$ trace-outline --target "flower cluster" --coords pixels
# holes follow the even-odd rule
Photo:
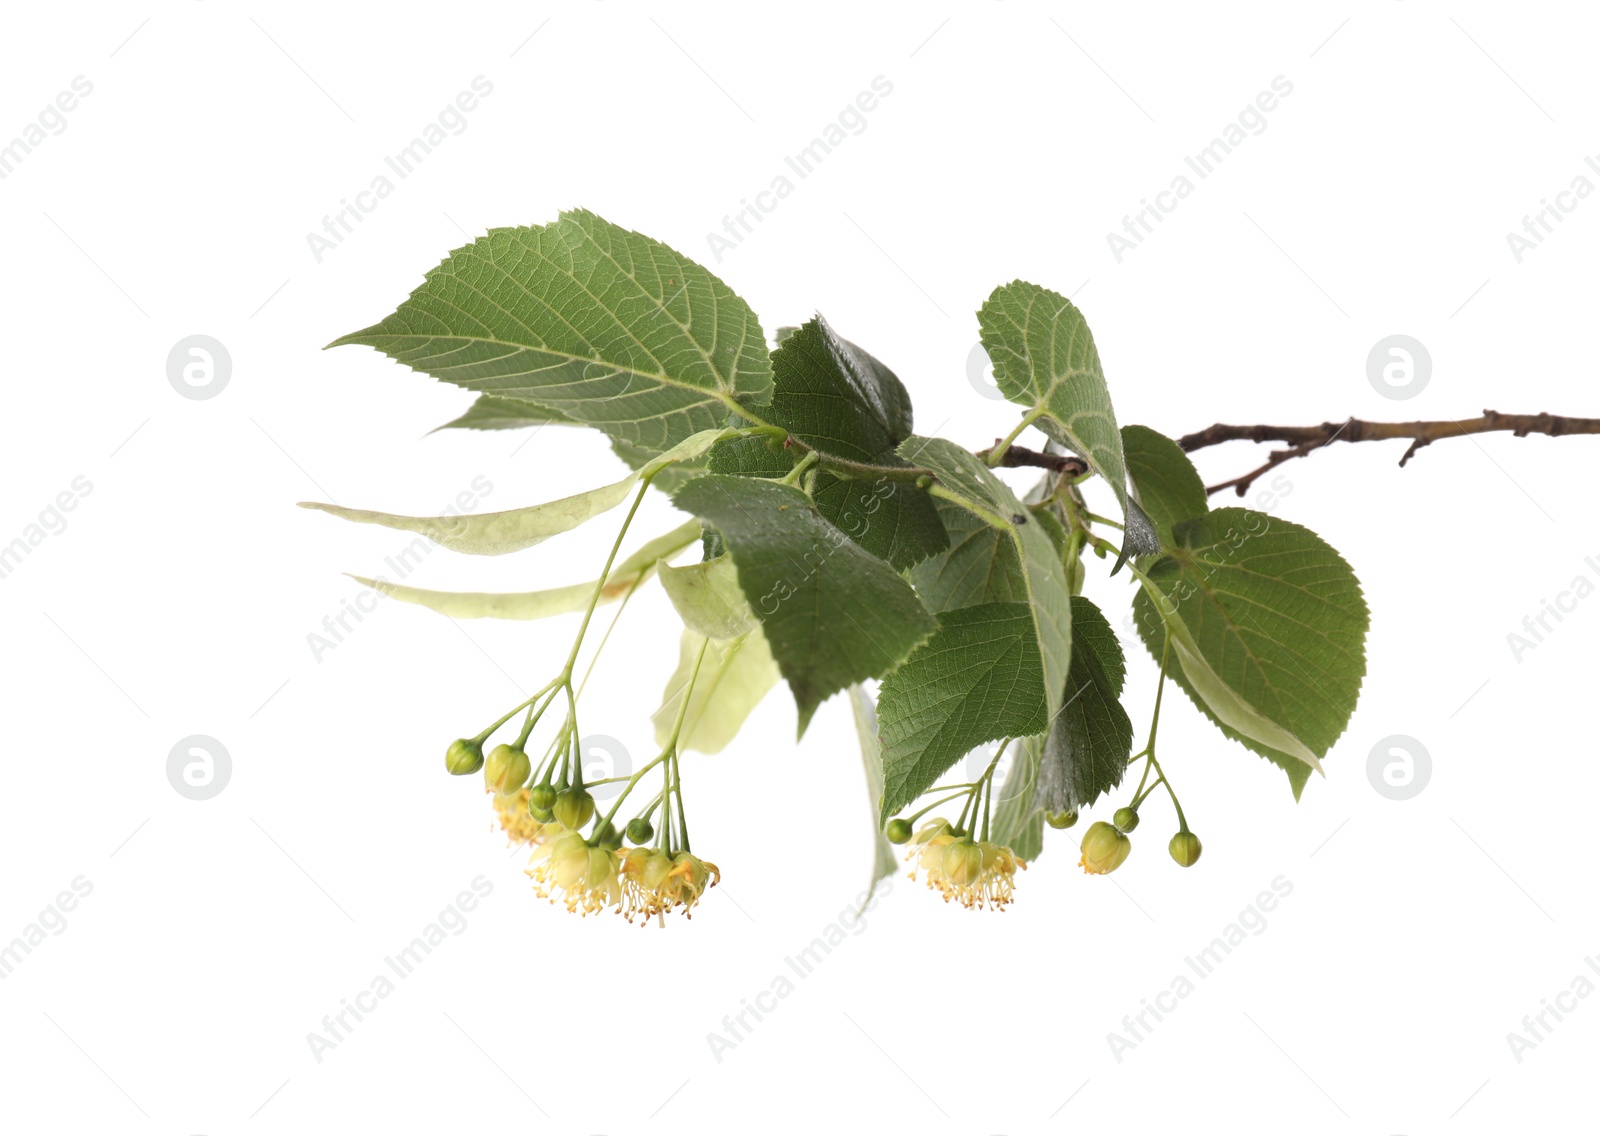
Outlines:
[[[926,877],[928,887],[939,892],[946,903],[954,900],[971,910],[1003,910],[1013,899],[1014,878],[1018,869],[1028,866],[1010,848],[984,840],[973,840],[970,835],[958,835],[945,820],[936,819],[914,835],[907,860],[915,859]],[[910,875],[915,879],[915,868]]]
[[[663,916],[674,908],[681,906],[686,918],[692,918],[692,909],[708,889],[720,882],[720,871],[715,864],[701,860],[687,851],[681,851],[673,855],[660,850],[635,847],[619,852],[623,892],[623,911],[630,923],[637,914],[644,924],[654,917],[660,923]]]

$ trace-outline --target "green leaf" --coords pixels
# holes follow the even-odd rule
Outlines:
[[[947,547],[948,538],[933,501],[915,484],[883,480],[839,478],[824,470],[816,473],[812,494],[818,511],[870,553],[888,561],[896,570],[905,571]]]
[[[1134,737],[1133,726],[1119,701],[1125,677],[1125,662],[1118,638],[1099,608],[1083,596],[1073,596],[1073,653],[1065,700],[1046,736],[1036,774],[1034,805],[1047,813],[1086,809],[1102,795],[1118,785],[1126,771]]]
[[[855,684],[849,691],[855,725],[860,743],[873,824],[874,840],[873,866],[868,890],[857,913],[870,902],[879,882],[894,873],[897,867],[896,849],[886,836],[877,818],[884,790],[884,772],[875,711],[871,697],[861,685]]]
[[[912,580],[928,608],[935,613],[995,601],[1025,600],[1027,594],[1015,541],[1005,532],[992,526],[960,506],[940,500],[937,510],[947,533],[949,549],[924,561],[912,569]]]
[[[866,552],[818,513],[804,493],[791,487],[742,477],[709,474],[687,483],[674,498],[677,505],[717,527],[732,557],[742,589],[762,623],[769,644],[796,701],[802,735],[818,704],[847,685],[886,673],[934,630],[936,623],[907,583],[883,561]]]
[[[722,640],[740,637],[755,629],[758,623],[740,587],[731,558],[723,556],[678,567],[662,565],[659,570],[661,582],[675,608],[687,627],[701,636]]]
[[[1071,617],[1070,590],[1060,555],[1044,526],[1029,519],[1029,513],[1010,490],[976,456],[946,440],[914,437],[901,446],[902,456],[936,472],[941,489],[959,498],[952,503],[966,509],[999,533],[1014,546],[1022,592],[1014,598],[1027,605],[1042,665],[1047,722],[1058,712],[1067,680],[1071,649]]]
[[[1365,671],[1364,642],[1370,617],[1356,576],[1339,554],[1307,528],[1242,508],[1222,508],[1176,526],[1174,552],[1150,566],[1134,608],[1139,633],[1156,658],[1160,658],[1163,628],[1172,636],[1168,670],[1190,696],[1227,734],[1286,769],[1297,797],[1309,774],[1343,732],[1355,707]]]
[[[731,741],[750,714],[777,682],[780,674],[759,628],[731,640],[709,640],[686,627],[681,636],[679,665],[665,687],[662,706],[653,717],[656,745],[664,747],[670,738],[681,698],[703,644],[708,644],[693,687],[678,744],[682,748],[712,755],[719,752]]]
[[[641,478],[653,477],[676,462],[693,461],[734,432],[724,429],[712,429],[698,433],[651,460],[618,482],[544,504],[486,514],[411,517],[314,502],[300,502],[302,508],[320,510],[356,523],[371,524],[418,533],[453,551],[481,555],[499,555],[522,550],[574,528],[621,503]]]
[[[1032,611],[1023,603],[993,603],[944,612],[939,630],[881,684],[878,701],[885,785],[881,814],[886,819],[922,795],[963,755],[984,742],[1042,731],[1048,724],[1043,669]]]
[[[995,289],[979,311],[981,341],[990,357],[997,386],[1007,398],[1026,407],[1049,437],[1078,454],[1111,486],[1123,508],[1125,519],[1123,558],[1158,551],[1159,541],[1154,525],[1128,493],[1121,437],[1098,353],[1084,316],[1070,301],[1056,292],[1019,280]]]
[[[420,605],[455,619],[493,618],[511,620],[535,620],[586,609],[597,588],[594,581],[550,589],[520,593],[467,593],[428,590],[352,575],[357,582],[403,602]],[[700,523],[691,521],[643,545],[638,551],[614,566],[596,602],[603,604],[618,600],[648,579],[665,559],[681,551],[700,538]]]
[[[552,424],[578,425],[573,419],[527,401],[481,394],[461,416],[436,428],[433,432],[454,428],[484,430],[497,430],[535,427]]]
[[[610,223],[589,212],[577,209],[544,226],[497,229],[450,254],[393,314],[373,326],[338,339],[331,345],[370,345],[414,369],[478,392],[525,400],[659,454],[696,433],[723,424],[730,409],[765,406],[772,392],[772,373],[764,336],[754,312],[716,276],[663,244]]]
[[[775,386],[765,417],[820,454],[848,462],[903,469],[910,465],[894,451],[913,431],[910,395],[892,371],[869,353],[837,335],[820,314],[784,338],[772,356]],[[902,570],[946,548],[946,537],[933,502],[916,484],[871,477],[845,478],[825,470],[817,473],[812,495],[819,512],[871,552]],[[718,472],[738,472],[750,476],[782,476],[792,465],[792,456],[745,445],[740,455],[731,454],[714,467]]]
[[[1035,804],[1037,778],[1045,737],[1043,733],[1012,743],[1017,747],[1003,785],[996,797],[994,811],[991,818],[991,838],[993,842],[1010,848],[1021,860],[1032,861],[1042,854],[1044,825],[1043,810]]]
[[[1145,426],[1131,425],[1122,429],[1123,449],[1130,477],[1141,504],[1156,526],[1163,546],[1172,546],[1172,529],[1178,523],[1204,515],[1210,506],[1203,482],[1191,461],[1174,441]]]

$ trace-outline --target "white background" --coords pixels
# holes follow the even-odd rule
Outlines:
[[[411,513],[435,511],[483,475],[494,510],[556,497],[618,476],[600,437],[587,432],[425,435],[471,399],[361,348],[318,349],[388,313],[446,252],[492,226],[542,223],[579,204],[707,262],[774,328],[821,311],[906,380],[922,428],[980,447],[1010,427],[1015,409],[976,394],[967,372],[979,303],[1016,276],[1074,295],[1093,326],[1121,418],[1175,435],[1214,423],[1473,416],[1482,408],[1594,414],[1593,266],[1600,202],[1589,198],[1518,264],[1505,239],[1600,151],[1594,28],[1580,8],[1405,3],[1281,7],[756,6],[36,6],[7,28],[0,141],[20,132],[80,74],[94,89],[0,184],[7,413],[0,417],[0,544],[12,541],[80,475],[93,489],[3,581],[7,785],[0,799],[0,942],[22,934],[78,876],[93,890],[0,984],[0,1105],[17,1131],[196,1133],[332,1131],[736,1132],[879,1126],[919,1133],[1028,1133],[1184,1124],[1251,1132],[1443,1133],[1574,1127],[1600,1035],[1600,998],[1589,998],[1518,1062],[1506,1038],[1600,955],[1593,880],[1595,597],[1517,660],[1506,637],[1581,574],[1598,584],[1593,440],[1495,436],[1437,444],[1397,471],[1401,443],[1339,445],[1283,468],[1289,489],[1272,511],[1318,530],[1356,565],[1373,611],[1367,685],[1348,731],[1296,806],[1280,772],[1218,735],[1175,693],[1162,749],[1206,856],[1187,872],[1165,857],[1171,812],[1152,798],[1131,859],[1113,878],[1083,877],[1069,834],[1053,834],[1004,916],[966,914],[904,879],[738,1048],[714,1058],[706,1038],[856,900],[869,869],[869,814],[847,705],[835,699],[796,746],[792,702],[776,690],[726,753],[684,763],[697,848],[725,873],[694,921],[642,932],[611,916],[579,920],[536,900],[473,779],[445,778],[440,755],[558,667],[575,624],[462,624],[388,603],[318,660],[307,639],[404,540],[293,508],[305,498]],[[632,606],[591,688],[585,723],[640,752],[677,649],[675,619],[654,587]],[[411,580],[424,586],[507,591],[591,579],[615,528],[608,521],[499,562],[436,553]],[[881,74],[894,91],[738,248],[715,261],[706,238]],[[494,91],[340,246],[316,260],[306,239],[480,74]],[[1105,239],[1281,74],[1294,93],[1119,264]],[[306,1040],[479,875],[493,890],[453,936],[319,1062]],[[1280,875],[1293,894],[1137,1048],[1114,1057],[1107,1038]],[[1368,350],[1394,332],[1427,345],[1433,378],[1417,397],[1395,402],[1367,382]],[[171,346],[197,332],[226,344],[232,379],[214,399],[181,398],[165,374]],[[211,800],[186,800],[167,781],[169,749],[197,733],[227,746],[232,778]],[[1367,778],[1369,751],[1395,733],[1427,747],[1432,779],[1410,801],[1387,800]],[[1197,455],[1213,481],[1249,469],[1266,451],[1242,444]],[[1133,650],[1128,705],[1142,736],[1155,668]],[[1129,581],[1100,577],[1089,590],[1120,623]],[[635,530],[645,536],[676,523],[657,494]]]

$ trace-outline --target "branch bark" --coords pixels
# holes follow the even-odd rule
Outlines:
[[[1403,467],[1422,448],[1442,439],[1494,432],[1509,432],[1520,438],[1534,433],[1553,437],[1577,434],[1600,434],[1600,419],[1547,414],[1505,414],[1486,408],[1479,418],[1404,422],[1376,422],[1350,418],[1341,423],[1327,422],[1313,426],[1228,425],[1220,423],[1178,439],[1178,444],[1186,453],[1230,441],[1277,442],[1288,444],[1290,448],[1271,452],[1266,463],[1238,477],[1207,487],[1209,495],[1232,487],[1241,498],[1256,479],[1282,463],[1309,454],[1336,441],[1353,442],[1404,439],[1411,441],[1398,463]]]

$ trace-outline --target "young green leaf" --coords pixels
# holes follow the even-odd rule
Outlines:
[[[1087,809],[1103,794],[1119,784],[1126,770],[1135,732],[1119,700],[1125,677],[1125,659],[1115,633],[1096,605],[1080,595],[1073,597],[1073,653],[1065,700],[1045,739],[1037,770],[1034,804],[1046,812]]]
[[[1156,526],[1163,546],[1172,546],[1172,526],[1207,513],[1209,505],[1204,483],[1187,456],[1172,440],[1145,426],[1132,425],[1122,428],[1121,435],[1128,472],[1141,504]]]
[[[944,612],[939,630],[881,684],[878,701],[885,785],[881,812],[884,821],[923,794],[963,755],[984,742],[1043,731],[1048,725],[1043,669],[1034,621],[1028,605],[1021,603],[993,603]]]
[[[874,832],[873,866],[869,886],[858,912],[870,902],[879,882],[894,873],[897,866],[895,849],[884,833],[882,825],[877,819],[884,790],[884,774],[876,715],[871,698],[862,686],[854,684],[849,691],[854,721],[861,748]]]
[[[301,507],[319,510],[357,523],[374,524],[420,534],[453,551],[481,555],[498,555],[519,551],[574,528],[621,503],[641,478],[653,477],[677,462],[692,461],[735,432],[725,429],[710,429],[691,436],[615,483],[549,503],[486,514],[411,517],[314,502],[300,502]]]
[[[663,565],[658,569],[662,585],[686,627],[704,637],[722,640],[735,638],[747,634],[759,625],[740,587],[732,561],[726,554],[718,557],[678,567]]]
[[[1060,706],[1067,681],[1071,650],[1071,619],[1070,590],[1059,552],[1043,525],[1031,521],[1029,512],[981,460],[948,440],[915,437],[902,444],[900,452],[907,459],[936,472],[941,489],[958,499],[948,502],[966,510],[998,532],[1014,546],[1022,593],[1015,597],[1027,606],[1042,666],[1047,721],[1053,718]]]
[[[1316,767],[1344,730],[1358,698],[1365,671],[1364,642],[1370,618],[1358,581],[1349,565],[1317,535],[1298,525],[1243,508],[1222,508],[1176,526],[1174,551],[1150,566],[1135,605],[1136,625],[1148,648],[1159,659],[1164,633],[1172,639],[1168,670],[1193,700],[1230,735],[1288,770],[1297,798],[1307,776],[1295,766]]]
[[[772,375],[764,334],[751,308],[709,271],[661,243],[612,224],[585,210],[574,210],[545,226],[496,229],[450,254],[391,316],[329,345],[370,345],[414,369],[473,390],[528,401],[658,454],[699,431],[722,425],[730,409],[763,407],[771,397]]]
[[[1004,531],[993,526],[958,505],[939,500],[938,511],[949,541],[949,549],[920,563],[911,570],[912,581],[931,612],[938,613],[957,608],[998,601],[1025,600],[1027,592],[1015,541]]]
[[[492,618],[511,620],[533,620],[585,610],[596,589],[595,581],[525,593],[464,593],[428,590],[352,575],[354,580],[391,598],[423,606],[455,619]],[[599,594],[598,603],[607,603],[620,599],[646,580],[669,558],[700,538],[701,526],[693,520],[643,545],[638,551],[614,566]]]
[[[694,684],[678,743],[680,748],[708,754],[718,753],[731,741],[750,714],[779,680],[779,672],[759,627],[735,639],[710,641]],[[656,744],[664,746],[669,739],[683,692],[706,638],[686,628],[681,636],[679,665],[666,684],[662,705],[653,717]]]
[[[797,702],[801,734],[821,701],[852,683],[887,673],[937,627],[911,588],[888,564],[861,549],[814,508],[804,493],[791,487],[749,478],[710,474],[693,480],[677,492],[675,504],[716,526],[732,557],[742,589],[761,621],[772,652]]]
[[[1084,316],[1067,298],[1047,289],[1019,280],[995,289],[978,313],[983,344],[991,360],[996,384],[1008,399],[1025,406],[1047,436],[1081,456],[1112,488],[1125,514],[1123,558],[1158,551],[1159,541],[1153,524],[1128,494],[1122,442],[1098,353]]]
[[[763,416],[820,454],[854,463],[902,469],[910,464],[895,454],[895,448],[913,432],[910,396],[893,372],[869,353],[837,335],[820,314],[786,337],[773,354],[774,394]],[[931,498],[914,484],[870,477],[846,478],[824,470],[817,474],[812,496],[821,513],[865,548],[902,570],[944,549],[947,540]],[[746,462],[777,468],[753,475],[781,476],[787,455],[764,456],[753,451]],[[749,468],[737,470],[752,476]]]

